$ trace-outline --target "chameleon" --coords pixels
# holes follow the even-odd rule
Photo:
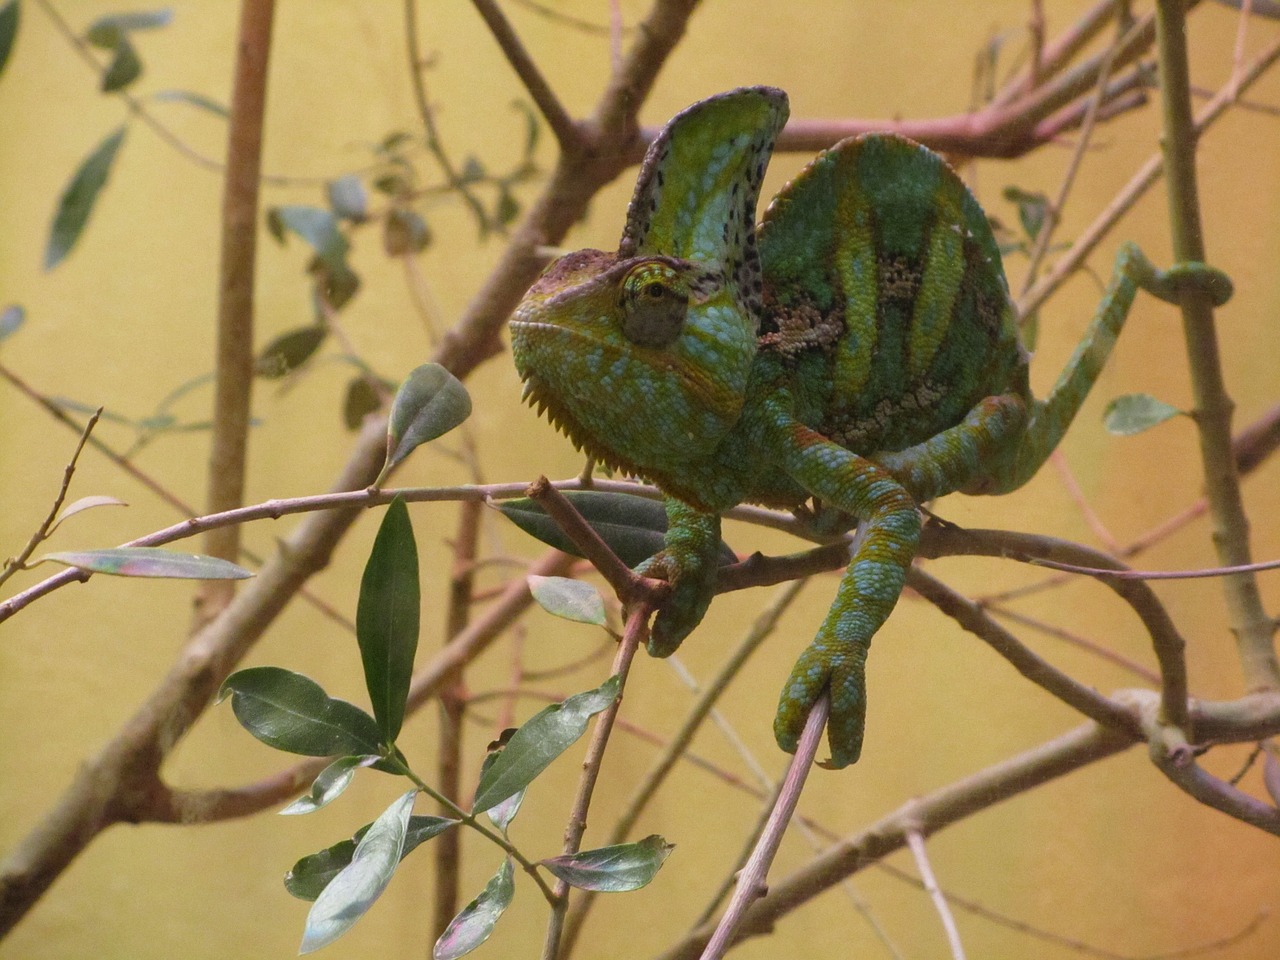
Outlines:
[[[824,690],[830,699],[827,735],[833,769],[855,763],[861,754],[866,714],[865,666],[869,645],[899,599],[921,535],[921,505],[951,492],[1003,495],[1026,483],[1055,448],[1099,374],[1140,288],[1175,304],[1183,287],[1197,284],[1219,305],[1231,296],[1230,279],[1202,263],[1181,263],[1161,272],[1132,243],[1120,246],[1110,284],[1081,342],[1046,400],[1033,397],[1013,303],[990,221],[958,175],[935,152],[895,134],[871,134],[845,140],[815,157],[754,220],[761,183],[789,105],[783,90],[756,85],[701,99],[674,117],[653,141],[643,161],[617,252],[581,249],[549,263],[510,317],[512,353],[527,399],[594,461],[657,485],[664,494],[668,525],[662,550],[636,569],[672,587],[653,620],[646,649],[658,658],[671,654],[703,618],[715,591],[721,512],[745,501],[806,513],[835,533],[859,525],[834,603],[782,689],[773,729],[780,748],[793,754],[809,712]]]

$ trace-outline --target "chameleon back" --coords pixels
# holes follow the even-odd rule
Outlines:
[[[935,153],[894,135],[869,135],[844,142],[817,157],[768,207],[757,234],[765,288],[759,346],[805,368],[798,378],[811,386],[808,424],[846,448],[865,455],[904,449],[960,422],[979,399],[1012,389],[1028,397],[1026,357],[1019,344],[999,252],[984,213],[960,179]]]

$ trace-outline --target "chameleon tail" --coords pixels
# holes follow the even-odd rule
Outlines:
[[[1186,285],[1197,285],[1206,290],[1215,306],[1221,306],[1231,295],[1231,281],[1220,271],[1199,263],[1178,264],[1165,271],[1159,271],[1135,245],[1126,242],[1118,252],[1110,284],[1086,334],[1071,357],[1047,399],[1033,402],[1025,435],[990,492],[1004,493],[1020,487],[1034,475],[1059,443],[1098,377],[1126,320],[1138,289],[1143,288],[1160,299],[1177,304],[1179,289]]]

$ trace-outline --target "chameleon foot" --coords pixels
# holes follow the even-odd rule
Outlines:
[[[865,646],[843,645],[845,652],[835,652],[819,640],[805,651],[798,660],[782,693],[774,723],[775,739],[785,752],[794,753],[810,710],[825,689],[830,693],[830,710],[827,729],[831,760],[821,765],[838,770],[855,763],[860,756],[865,725],[865,661],[867,650]]]
[[[697,569],[680,568],[663,550],[635,569],[640,575],[668,581],[673,589],[654,619],[646,649],[651,656],[662,658],[670,656],[702,620],[714,595],[716,567],[712,564],[709,569],[710,577],[700,575],[703,565],[697,565]]]

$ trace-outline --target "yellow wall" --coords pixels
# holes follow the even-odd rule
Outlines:
[[[16,52],[0,82],[0,303],[24,303],[28,326],[0,347],[0,361],[40,390],[139,417],[211,362],[220,183],[135,123],[83,242],[57,271],[41,272],[41,253],[55,201],[77,163],[123,117],[34,2],[25,3]],[[1134,750],[962,823],[930,842],[935,870],[946,887],[1025,922],[1125,954],[1160,953],[1226,936],[1275,903],[1280,871],[1276,840],[1191,803]],[[116,827],[95,842],[2,946],[13,958],[291,956],[307,907],[285,895],[278,878],[297,857],[340,839],[388,803],[396,786],[370,774],[333,807],[307,818],[260,817],[200,828]],[[1018,46],[1023,0],[757,3],[708,0],[642,114],[652,124],[702,96],[748,82],[786,87],[795,116],[926,116],[966,109],[973,53],[996,31]],[[76,771],[156,684],[185,638],[191,587],[100,578],[49,597],[0,629],[0,851],[34,827]],[[916,796],[1068,729],[1076,718],[923,603],[907,599],[878,639],[872,660],[869,747],[856,769],[815,775],[801,808],[837,832],[849,832]],[[417,132],[398,3],[281,0],[273,53],[264,167],[272,172],[325,177],[363,165],[369,145],[396,128]],[[1201,163],[1209,254],[1238,280],[1238,298],[1220,315],[1225,365],[1243,424],[1276,400],[1280,120],[1238,113],[1205,140]],[[1107,398],[1139,389],[1190,405],[1178,316],[1145,299],[1064,450],[1089,499],[1123,542],[1194,500],[1199,489],[1195,436],[1184,419],[1131,439],[1107,437],[1098,421]],[[584,957],[649,956],[688,926],[756,818],[755,802],[685,767],[638,829],[663,832],[678,848],[652,887],[602,903]],[[524,135],[516,80],[468,3],[420,3],[424,42],[437,64],[426,76],[445,142],[457,160],[472,152],[499,170],[517,158]],[[323,362],[287,391],[258,385],[249,499],[324,490],[350,447],[338,413],[348,366]],[[45,511],[75,437],[12,388],[0,383],[0,555],[16,552]],[[581,464],[569,446],[519,403],[517,379],[504,355],[470,379],[488,480],[573,476]],[[136,91],[186,88],[227,101],[237,3],[186,0],[169,28],[137,37],[147,70]],[[431,353],[399,272],[367,230],[353,258],[366,286],[342,317],[346,333],[375,369],[398,378]],[[768,727],[777,686],[835,590],[832,577],[818,580],[723,704],[727,716],[768,770],[783,768]],[[295,602],[250,658],[307,672],[338,696],[363,699],[354,643],[337,627]],[[377,907],[330,955],[420,958],[428,951],[430,858],[411,858]],[[1218,583],[1195,580],[1156,588],[1186,632],[1194,692],[1228,698],[1241,692]],[[242,733],[224,705],[203,719],[165,768],[172,784],[194,788],[243,783],[278,769],[280,758]],[[420,262],[444,323],[454,320],[497,260],[501,239],[476,244],[474,225],[456,202],[426,208],[437,242]],[[608,40],[576,33],[510,2],[511,19],[573,113],[588,110],[609,68]],[[111,545],[174,521],[174,513],[96,454],[86,454],[72,494],[111,493],[132,505],[82,516],[57,534],[56,547]],[[1099,131],[1059,237],[1075,237],[1156,145],[1157,114],[1150,108]],[[946,500],[940,512],[960,524],[1036,531],[1096,542],[1051,469],[1022,492],[996,501]],[[834,892],[780,924],[777,943],[755,942],[741,956],[884,956],[865,922]],[[1023,608],[1151,665],[1138,624],[1101,586],[1079,581]],[[939,924],[922,894],[873,869],[854,882],[907,957],[943,955]],[[259,341],[310,320],[301,243],[280,249],[264,237],[258,264]],[[1040,392],[1052,381],[1098,298],[1094,281],[1082,275],[1045,312],[1034,380]],[[537,857],[555,853],[576,770],[566,759],[534,787],[512,835]],[[1070,150],[1053,146],[1020,163],[981,163],[973,179],[980,197],[1007,222],[1015,215],[998,196],[1006,183],[1055,193]],[[206,454],[203,434],[160,438],[136,463],[189,502],[201,502]],[[665,735],[690,698],[664,665],[638,661],[624,716]],[[430,584],[422,656],[439,644],[452,507],[413,509]],[[708,676],[760,607],[756,594],[720,601],[682,655],[696,676]],[[1207,3],[1192,21],[1197,83],[1216,88],[1230,71],[1235,16]],[[483,956],[536,956],[546,909],[525,883]],[[623,735],[608,758],[591,823],[602,831],[654,749]],[[534,665],[564,664],[592,649],[593,632],[533,614],[525,646]],[[959,920],[972,956],[1078,957],[962,913]],[[362,522],[314,588],[350,615],[373,526]],[[1101,274],[1120,238],[1138,239],[1161,263],[1169,260],[1163,193],[1155,191],[1093,259]],[[608,247],[616,242],[631,176],[605,190],[568,243]],[[1134,684],[1133,677],[1073,648],[1029,633],[1034,648],[1103,691]],[[979,591],[1036,578],[1006,562],[951,560],[930,567],[957,587]],[[1272,464],[1247,483],[1258,558],[1280,556]],[[177,104],[153,108],[195,150],[221,155],[222,122]],[[1212,564],[1206,525],[1197,523],[1141,562],[1160,569]],[[409,485],[463,480],[455,460],[423,450],[399,478]],[[1248,941],[1216,955],[1241,958],[1280,955],[1280,920],[1272,917]],[[436,726],[431,709],[412,721],[403,748],[428,771]],[[498,860],[467,836],[466,889],[478,890]],[[508,656],[495,651],[468,678],[475,691],[505,685]],[[535,546],[495,517],[485,539],[494,549],[531,556]],[[117,5],[64,0],[57,6],[78,30]],[[722,737],[708,730],[696,750],[746,777]],[[268,188],[266,204],[322,202],[319,187]],[[728,531],[737,550],[794,548],[746,528]],[[248,528],[246,542],[266,554],[289,520]],[[1248,751],[1230,747],[1207,758],[1210,770],[1229,776]],[[599,682],[600,665],[546,687],[566,694]],[[472,762],[492,733],[492,705],[468,734]],[[608,5],[581,0],[555,5],[605,23]],[[1047,3],[1052,29],[1069,22],[1085,4]],[[803,840],[784,844],[779,875],[805,862]],[[208,414],[208,392],[196,391],[179,409],[193,420]],[[776,188],[805,158],[776,160],[769,185]],[[1274,23],[1252,27],[1249,50],[1275,37]],[[104,424],[101,437],[125,446],[128,432]],[[1273,574],[1262,582],[1271,610],[1280,598]],[[1280,102],[1274,78],[1251,97]],[[646,5],[624,0],[621,12],[633,24]],[[551,139],[544,135],[538,160],[551,165]]]

